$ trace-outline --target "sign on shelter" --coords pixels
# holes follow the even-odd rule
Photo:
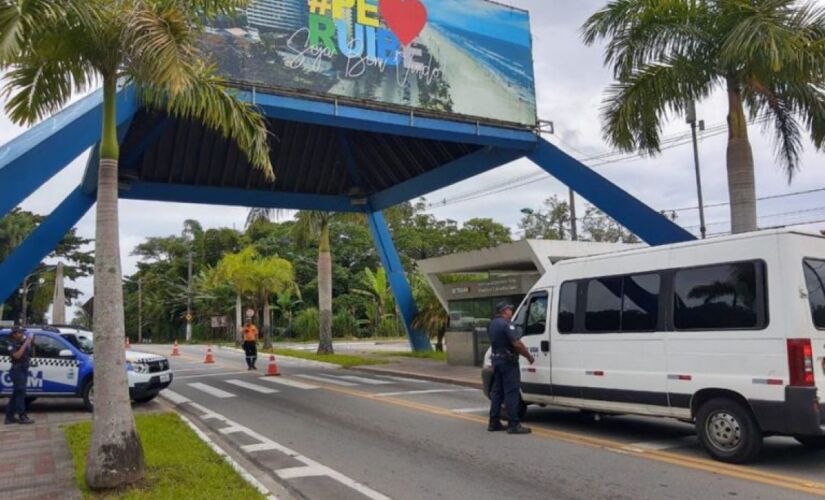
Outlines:
[[[531,127],[536,125],[536,104],[529,17],[528,12],[485,0],[253,0],[250,6],[233,19],[223,19],[206,29],[205,48],[224,77],[241,85],[337,99],[357,103],[446,115],[455,118]]]

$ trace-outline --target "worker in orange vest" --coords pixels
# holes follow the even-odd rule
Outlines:
[[[248,370],[257,370],[256,364],[257,358],[257,345],[259,333],[257,327],[252,323],[251,319],[247,319],[246,324],[243,329],[243,348],[245,353]]]

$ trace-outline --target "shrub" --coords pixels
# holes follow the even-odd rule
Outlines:
[[[337,314],[333,317],[332,326],[332,332],[334,337],[357,337],[359,334],[359,327],[358,322],[349,312],[344,312]]]
[[[403,328],[397,319],[393,317],[386,317],[381,319],[376,332],[376,336],[381,337],[396,337],[403,336]]]
[[[298,313],[293,322],[292,329],[297,337],[303,340],[319,339],[320,322],[319,311],[315,308],[309,308]]]

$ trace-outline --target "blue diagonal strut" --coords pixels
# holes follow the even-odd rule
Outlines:
[[[77,223],[88,211],[95,202],[95,198],[83,193],[82,187],[78,187],[64,199],[62,203],[42,222],[38,226],[26,240],[18,246],[16,250],[0,264],[0,302],[6,301],[28,274],[32,272],[40,262],[48,256],[56,247],[60,241]]]
[[[614,184],[577,160],[571,157],[544,139],[541,139],[535,151],[528,156],[531,160],[554,177],[572,189],[602,211],[652,246],[696,240],[695,236]]]
[[[412,324],[418,312],[411,289],[386,222],[381,212],[369,212],[367,216],[376,247],[387,276],[399,309],[402,315],[412,349],[417,352],[432,352],[432,346],[427,335],[422,331],[413,328]]]

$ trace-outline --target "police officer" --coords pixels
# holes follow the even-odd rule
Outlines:
[[[29,364],[31,356],[31,348],[34,337],[31,333],[27,335],[25,330],[21,327],[14,327],[10,334],[10,341],[8,345],[8,354],[11,359],[11,368],[9,372],[13,387],[13,391],[6,408],[5,424],[19,423],[24,424],[31,424],[35,423],[26,415],[26,388],[28,381]]]
[[[257,370],[256,366],[257,356],[257,345],[259,333],[257,327],[252,323],[251,319],[247,319],[246,324],[242,331],[243,333],[243,348],[245,353],[248,370]]]
[[[494,381],[491,396],[491,405],[488,431],[492,432],[506,430],[499,419],[503,402],[506,407],[508,418],[507,434],[529,434],[532,430],[521,425],[519,419],[520,395],[520,376],[519,355],[523,356],[532,364],[536,361],[521,341],[522,331],[510,322],[513,315],[513,305],[506,303],[499,303],[496,308],[497,314],[488,327],[487,332],[491,343],[492,353],[492,363],[494,371]]]

